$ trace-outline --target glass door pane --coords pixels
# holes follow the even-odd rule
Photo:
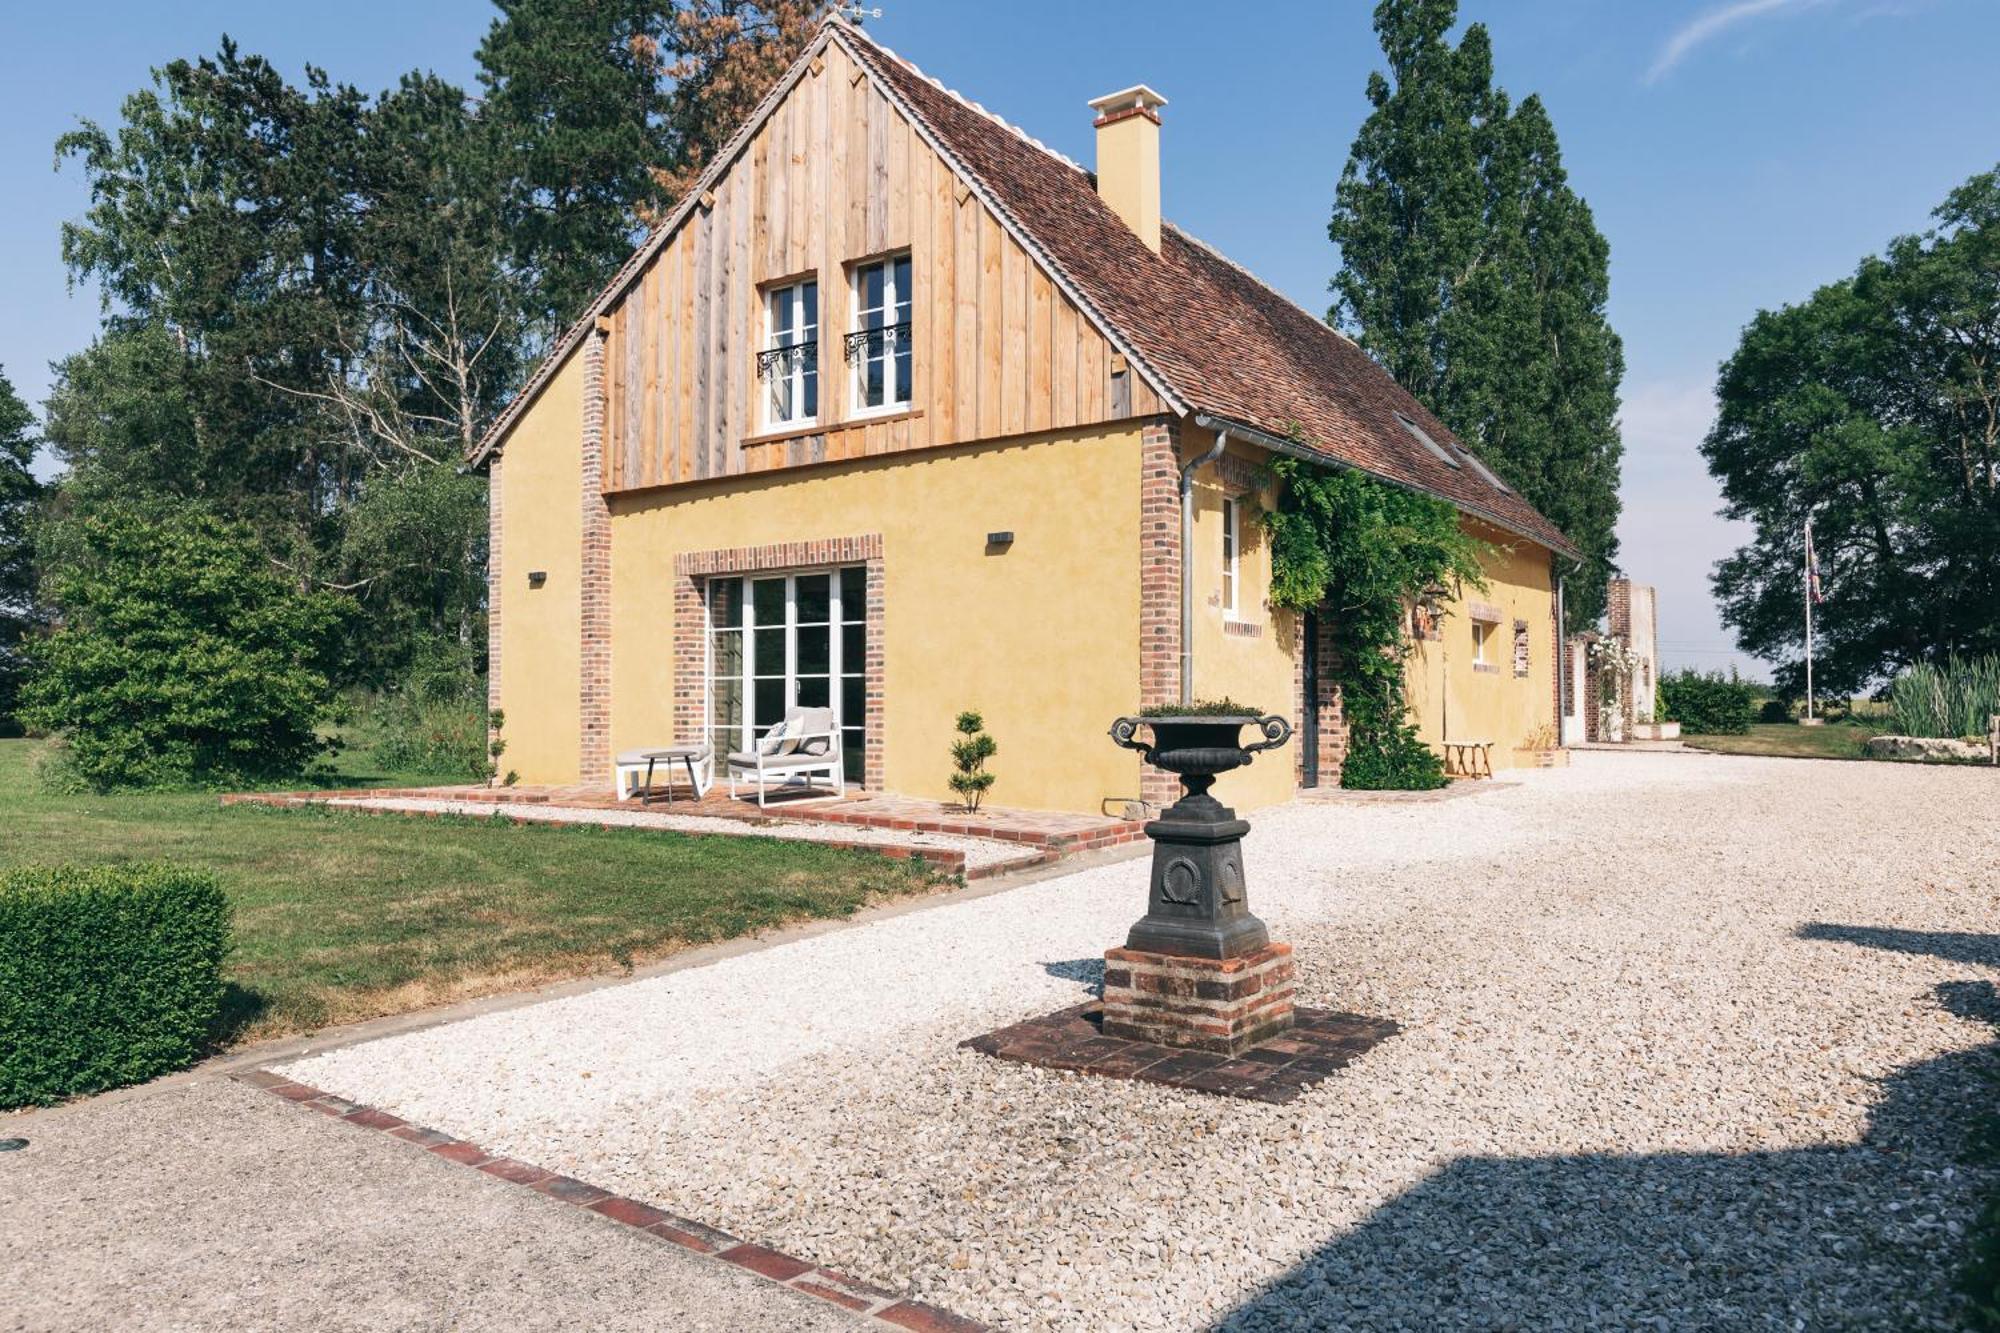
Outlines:
[[[738,578],[710,580],[708,606],[711,635],[710,649],[711,675],[709,743],[720,756],[744,748],[744,654],[745,648],[743,582]]]
[[[858,566],[839,570],[839,605],[840,634],[838,668],[840,684],[838,718],[842,731],[843,764],[848,780],[861,783],[864,771],[866,710],[865,677],[868,650],[866,616],[866,569]]]
[[[752,580],[751,588],[751,633],[749,670],[752,734],[758,740],[782,720],[790,703],[787,621],[789,614],[789,580],[784,577]]]

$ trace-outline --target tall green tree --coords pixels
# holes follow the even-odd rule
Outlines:
[[[507,217],[516,263],[530,275],[537,316],[546,336],[573,320],[628,255],[643,229],[641,217],[665,203],[663,186],[652,172],[671,156],[666,121],[666,41],[673,5],[667,0],[496,0],[500,12],[477,52],[487,117],[509,166]]]
[[[115,130],[86,122],[57,147],[81,163],[93,194],[90,210],[63,233],[72,273],[99,281],[107,301],[104,331],[92,347],[59,363],[47,433],[68,470],[62,516],[131,496],[191,500],[254,531],[267,557],[302,586],[342,590],[361,604],[347,666],[364,683],[387,680],[418,650],[413,635],[455,643],[471,660],[483,649],[483,484],[455,467],[518,380],[525,347],[521,278],[510,262],[500,153],[464,92],[430,75],[407,75],[396,88],[371,99],[313,69],[300,87],[225,39],[217,57],[163,66],[153,88],[129,98]],[[407,528],[412,511],[443,527]]]
[[[1754,540],[1719,563],[1712,579],[1722,611],[1744,649],[1776,664],[1779,683],[1797,691],[1803,676],[1803,530],[1810,517],[1827,600],[1815,616],[1815,682],[1830,692],[1862,689],[1904,665],[2000,650],[2000,169],[1972,177],[1936,210],[1933,230],[1893,241],[1885,251],[1799,304],[1757,314],[1719,375],[1719,416],[1702,449],[1731,516],[1755,525]]]
[[[541,331],[549,336],[576,318],[627,257],[642,233],[669,211],[808,41],[826,0],[496,0],[500,11],[478,52],[489,120],[508,162],[508,213],[516,263],[531,276]]]
[[[31,513],[42,489],[30,469],[37,442],[35,418],[17,394],[4,372],[0,372],[0,734],[6,734],[14,725],[13,713],[22,674],[22,644],[34,621],[35,583],[29,528]]]
[[[1374,22],[1389,69],[1371,74],[1366,92],[1372,109],[1358,134],[1338,187],[1329,230],[1343,257],[1329,321],[1343,327],[1524,497],[1559,525],[1586,554],[1583,568],[1568,575],[1571,626],[1593,624],[1603,610],[1606,580],[1616,560],[1620,442],[1616,417],[1623,347],[1607,321],[1608,247],[1584,201],[1569,186],[1552,120],[1537,96],[1517,107],[1494,85],[1490,36],[1482,25],[1470,25],[1455,45],[1448,38],[1457,17],[1457,0],[1380,0]]]

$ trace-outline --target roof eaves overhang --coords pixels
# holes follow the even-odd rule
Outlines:
[[[1522,530],[1517,521],[1511,520],[1486,507],[1464,501],[1403,479],[1357,465],[1302,442],[1235,419],[1220,417],[1197,410],[1191,417],[1199,428],[1212,431],[1222,430],[1277,453],[1320,465],[1356,471],[1389,485],[1440,500],[1497,528],[1553,551],[1581,565],[1581,553],[1570,545],[1554,546],[1545,537]]]

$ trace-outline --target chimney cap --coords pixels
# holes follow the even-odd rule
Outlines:
[[[1102,120],[1133,112],[1144,112],[1158,120],[1158,108],[1167,105],[1167,98],[1143,83],[1089,100],[1087,104]]]

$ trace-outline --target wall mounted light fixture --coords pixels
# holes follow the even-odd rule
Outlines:
[[[1014,541],[1014,534],[1010,529],[1000,531],[991,531],[986,534],[986,542],[989,548],[995,548],[1004,549],[1011,546]]]
[[[529,571],[528,581],[530,588],[540,588],[547,582],[547,571]]]

